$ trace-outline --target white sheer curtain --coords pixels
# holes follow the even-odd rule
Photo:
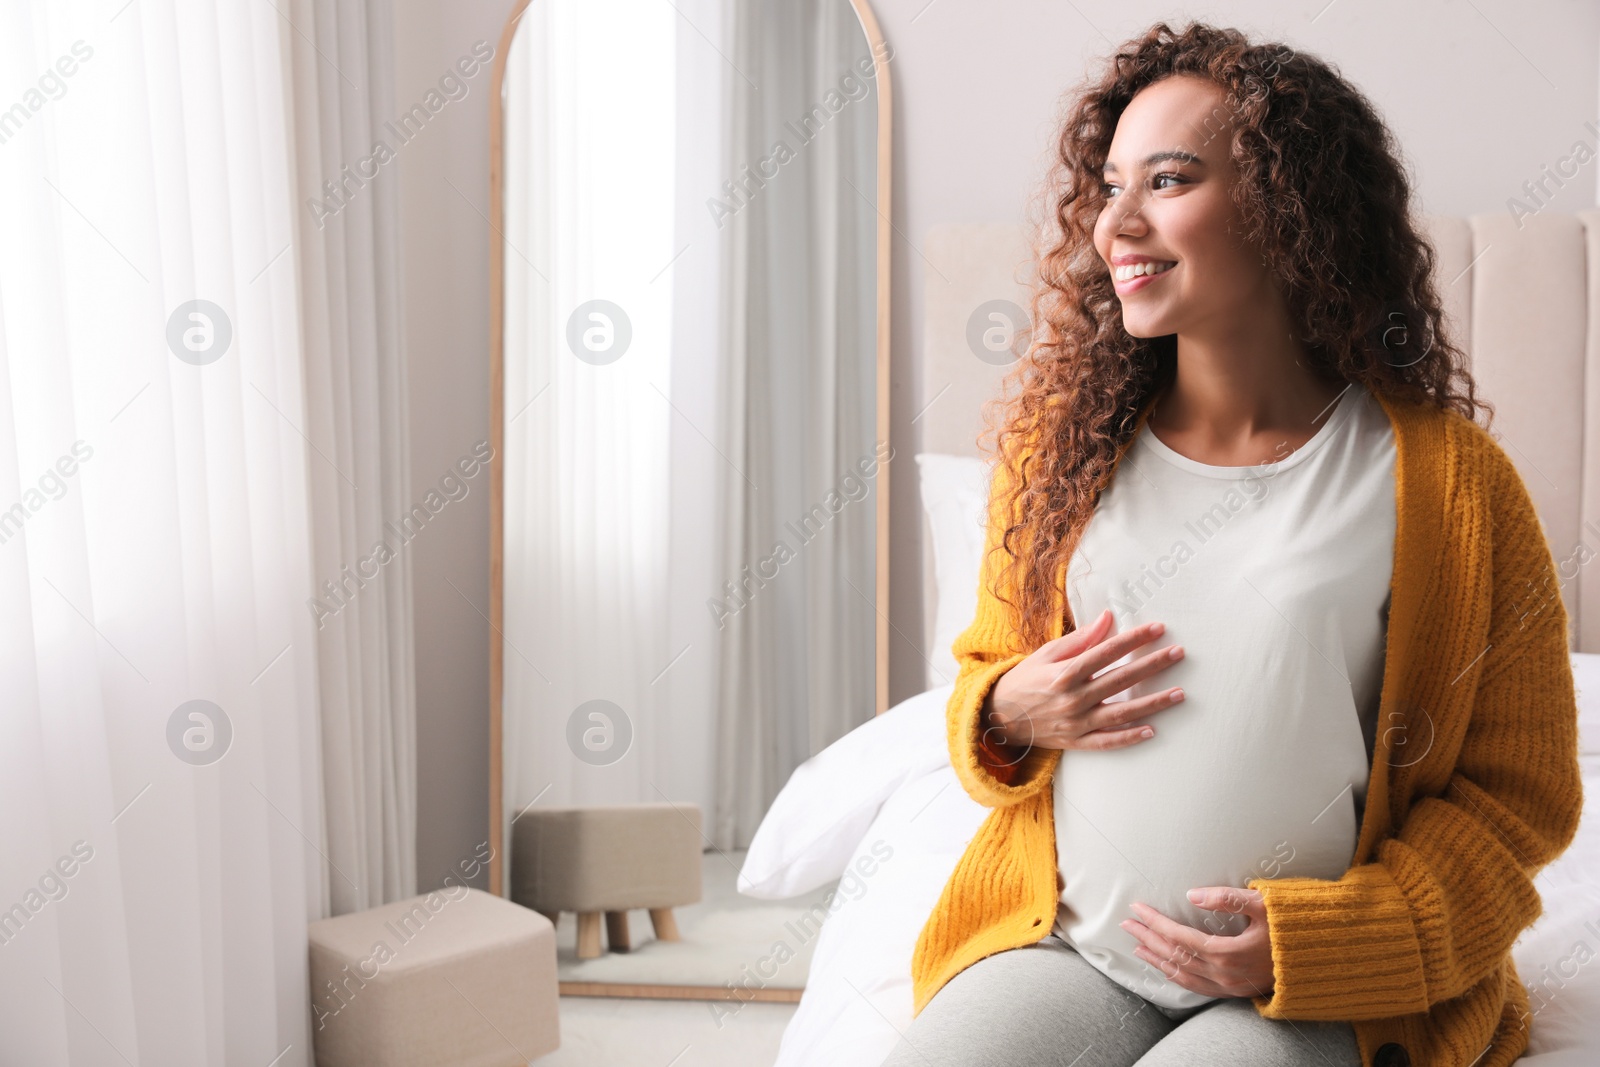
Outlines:
[[[709,503],[714,425],[716,255],[703,199],[719,169],[718,76],[707,75],[710,46],[690,29],[719,34],[719,4],[664,5],[647,0],[550,0],[529,6],[508,56],[505,158],[505,617],[505,799],[509,822],[530,803],[709,802],[709,738],[715,645],[703,603],[712,586]]]
[[[311,149],[344,150],[365,121],[313,83],[358,72],[344,103],[380,109],[384,73],[363,63],[364,49],[383,49],[355,5],[153,0],[68,5],[37,0],[0,7],[0,110],[0,161],[0,617],[0,804],[14,815],[0,827],[0,1059],[33,1065],[311,1064],[305,923],[330,911],[330,878],[350,904],[394,894],[408,867],[402,780],[410,773],[403,688],[409,607],[403,583],[342,616],[342,641],[320,647],[308,600],[325,564],[363,536],[402,478],[389,455],[404,398],[388,339],[392,294],[371,266],[386,257],[381,207],[341,238],[307,245],[294,153],[296,83]],[[325,839],[320,742],[329,722],[352,740],[328,767],[333,860]],[[339,306],[302,311],[298,274]],[[318,720],[319,697],[343,685],[329,720]],[[308,72],[308,48],[332,68]],[[326,158],[301,157],[301,180]],[[350,127],[321,137],[343,114]]]
[[[394,167],[367,173],[375,142],[393,139],[382,127],[390,117],[394,91],[389,0],[296,0],[281,6],[294,25],[288,36],[293,70],[297,251],[302,297],[302,335],[307,381],[306,437],[315,444],[310,475],[324,788],[325,852],[338,872],[330,881],[332,913],[342,915],[416,893],[416,782],[411,555],[399,523],[421,526],[412,518],[406,425],[407,389],[399,326],[398,204]],[[345,194],[330,215],[324,184],[344,183]],[[290,278],[295,264],[277,266]]]
[[[745,77],[732,82],[731,152],[736,164],[772,158],[775,142],[790,146],[776,178],[757,189],[726,225],[727,377],[726,452],[733,462],[723,473],[724,573],[743,578],[742,602],[722,627],[715,811],[710,835],[718,847],[746,846],[778,791],[798,764],[874,714],[875,627],[874,592],[875,502],[862,469],[875,470],[875,300],[876,87],[859,72],[872,56],[849,0],[737,2],[732,63]]]

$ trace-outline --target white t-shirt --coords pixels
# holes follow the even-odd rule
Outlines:
[[[1191,887],[1244,886],[1250,878],[1341,877],[1353,858],[1369,773],[1382,675],[1396,520],[1394,434],[1386,413],[1367,389],[1355,383],[1341,395],[1315,435],[1297,450],[1283,442],[1276,461],[1249,467],[1215,467],[1183,457],[1142,427],[1097,505],[1066,572],[1072,618],[1083,626],[1111,607],[1116,631],[1159,619],[1167,631],[1115,665],[1168,645],[1183,644],[1186,657],[1112,699],[1130,698],[1181,686],[1186,700],[1145,716],[1156,736],[1115,751],[1064,750],[1053,785],[1058,867],[1064,883],[1053,930],[1105,974],[1157,1005],[1179,1010],[1215,1000],[1185,989],[1132,954],[1137,939],[1119,926],[1137,900],[1187,925],[1225,935],[1243,930],[1244,916],[1204,911],[1185,899]]]

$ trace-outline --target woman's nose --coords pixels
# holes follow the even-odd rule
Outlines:
[[[1146,224],[1141,214],[1144,203],[1142,194],[1134,191],[1126,191],[1111,201],[1108,209],[1115,213],[1113,220],[1119,233],[1130,227],[1141,228]]]

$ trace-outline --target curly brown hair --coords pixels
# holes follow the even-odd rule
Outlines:
[[[1162,21],[1118,50],[1103,71],[1070,93],[1055,156],[1040,195],[1051,217],[1036,227],[1032,330],[999,398],[986,406],[988,452],[999,454],[993,500],[1010,520],[997,544],[1009,557],[994,594],[1012,606],[1023,651],[1043,645],[1063,607],[1065,565],[1143,409],[1176,375],[1177,337],[1137,338],[1126,331],[1108,267],[1092,243],[1096,219],[1105,203],[1102,171],[1119,118],[1139,90],[1173,74],[1201,75],[1222,87],[1233,122],[1230,149],[1240,177],[1231,191],[1249,240],[1257,243],[1282,290],[1315,374],[1358,383],[1387,396],[1453,409],[1468,419],[1491,415],[1447,330],[1434,280],[1435,253],[1410,213],[1410,185],[1395,140],[1369,101],[1327,64],[1277,43],[1253,43],[1237,30],[1193,22],[1177,33]],[[996,436],[993,414],[998,407],[1004,423]]]

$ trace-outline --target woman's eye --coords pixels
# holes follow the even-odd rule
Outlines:
[[[1175,184],[1185,184],[1186,180],[1182,175],[1176,172],[1159,172],[1150,179],[1151,189],[1159,189],[1169,187],[1161,183],[1169,180]],[[1101,193],[1107,199],[1113,198],[1120,190],[1120,186],[1109,182],[1101,182]]]

